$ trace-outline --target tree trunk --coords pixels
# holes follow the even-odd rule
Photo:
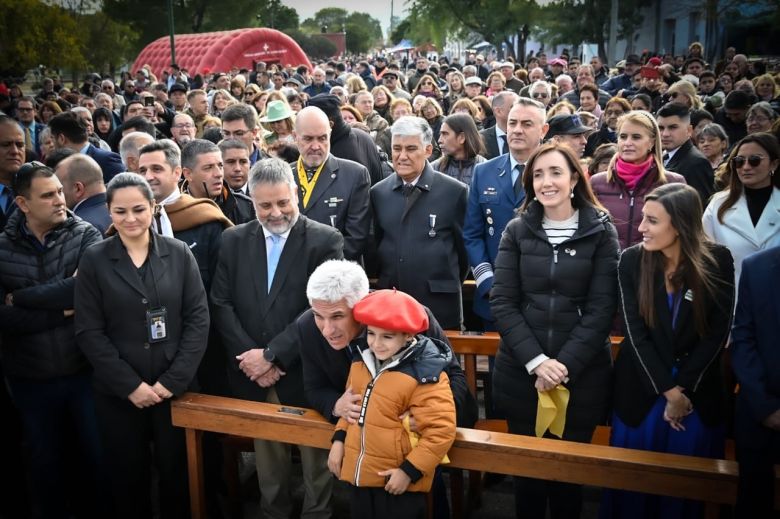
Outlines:
[[[506,57],[510,57],[516,62],[517,60],[515,52],[513,43],[509,37],[504,38],[504,43],[506,44],[508,52],[508,56]]]

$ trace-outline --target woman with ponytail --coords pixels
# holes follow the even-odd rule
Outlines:
[[[638,231],[645,195],[660,185],[671,183],[686,183],[681,175],[665,171],[662,160],[660,134],[656,121],[650,113],[642,111],[632,111],[622,116],[617,123],[617,142],[618,152],[613,158],[607,171],[594,175],[591,179],[592,190],[601,203],[609,212],[617,229],[620,247],[624,249],[641,241],[641,235]]]

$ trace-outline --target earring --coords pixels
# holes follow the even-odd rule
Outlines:
[[[571,197],[573,200],[574,196],[574,192],[572,188],[570,195],[570,199]]]
[[[538,201],[537,197],[533,197],[533,201]]]

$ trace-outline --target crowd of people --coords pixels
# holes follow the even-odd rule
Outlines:
[[[442,468],[457,427],[473,426],[480,412],[443,330],[463,330],[465,321],[502,336],[498,352],[490,364],[492,391],[484,412],[507,420],[510,433],[589,443],[598,424],[611,424],[611,445],[722,459],[727,436],[735,438],[741,473],[736,517],[769,517],[773,508],[773,465],[780,461],[780,380],[776,372],[780,277],[780,73],[729,48],[717,63],[707,63],[697,42],[682,56],[629,55],[610,69],[598,56],[585,63],[565,52],[549,61],[543,51],[520,64],[471,55],[463,62],[417,56],[408,67],[385,56],[293,67],[270,64],[205,74],[172,66],[158,78],[148,66],[115,80],[95,73],[71,89],[49,77],[29,96],[16,84],[0,83],[0,279],[2,342],[2,471],[16,476],[9,499],[0,500],[0,517],[189,517],[184,433],[171,425],[171,399],[190,391],[315,409],[335,425],[331,451],[299,446],[304,489],[301,517],[331,518],[334,476],[350,486],[351,517],[423,517],[425,492],[432,491],[434,517],[449,516]],[[289,445],[257,439],[254,443],[262,513],[271,519],[291,516],[291,457]],[[515,477],[516,517],[578,518],[583,505],[580,486]],[[600,512],[603,517],[699,517],[701,505],[677,499],[605,490]],[[209,515],[220,518],[223,487],[219,437],[205,436]],[[558,419],[540,423],[542,401],[556,402]],[[471,308],[465,307],[462,286],[468,278],[475,282]],[[610,335],[625,337],[616,359],[611,358]]]

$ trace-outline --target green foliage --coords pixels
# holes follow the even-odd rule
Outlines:
[[[83,52],[83,43],[78,26],[74,18],[61,8],[46,5],[36,0],[0,0],[0,26],[7,29],[0,31],[0,73],[21,75],[26,71],[39,65],[56,68],[78,68],[86,64]]]
[[[284,32],[295,41],[310,58],[316,60],[325,59],[336,55],[338,50],[335,44],[326,38],[318,34],[307,34],[297,29],[291,29]]]
[[[306,19],[301,25],[302,30],[311,34],[320,33],[323,27],[327,28],[327,32],[346,32],[346,47],[349,52],[358,53],[363,53],[379,43],[382,38],[382,31],[380,22],[366,13],[356,12],[350,13],[344,9],[338,8],[325,8],[316,12],[313,18]]]
[[[84,53],[86,60],[90,65],[90,69],[104,72],[108,71],[112,72],[122,64],[134,60],[136,53],[134,52],[137,35],[128,25],[119,23],[110,18],[101,11],[94,14],[82,17],[80,23],[82,31],[86,38],[86,44],[84,48]]]
[[[284,5],[278,0],[267,0],[264,8],[259,11],[254,26],[273,28],[285,32],[291,30],[297,30],[300,24],[299,15],[295,9]]]
[[[409,27],[402,35],[418,44],[429,42],[442,45],[447,36],[466,37],[475,34],[498,47],[509,38],[517,33],[523,24],[534,24],[538,11],[538,6],[534,0],[413,0],[409,9]]]

